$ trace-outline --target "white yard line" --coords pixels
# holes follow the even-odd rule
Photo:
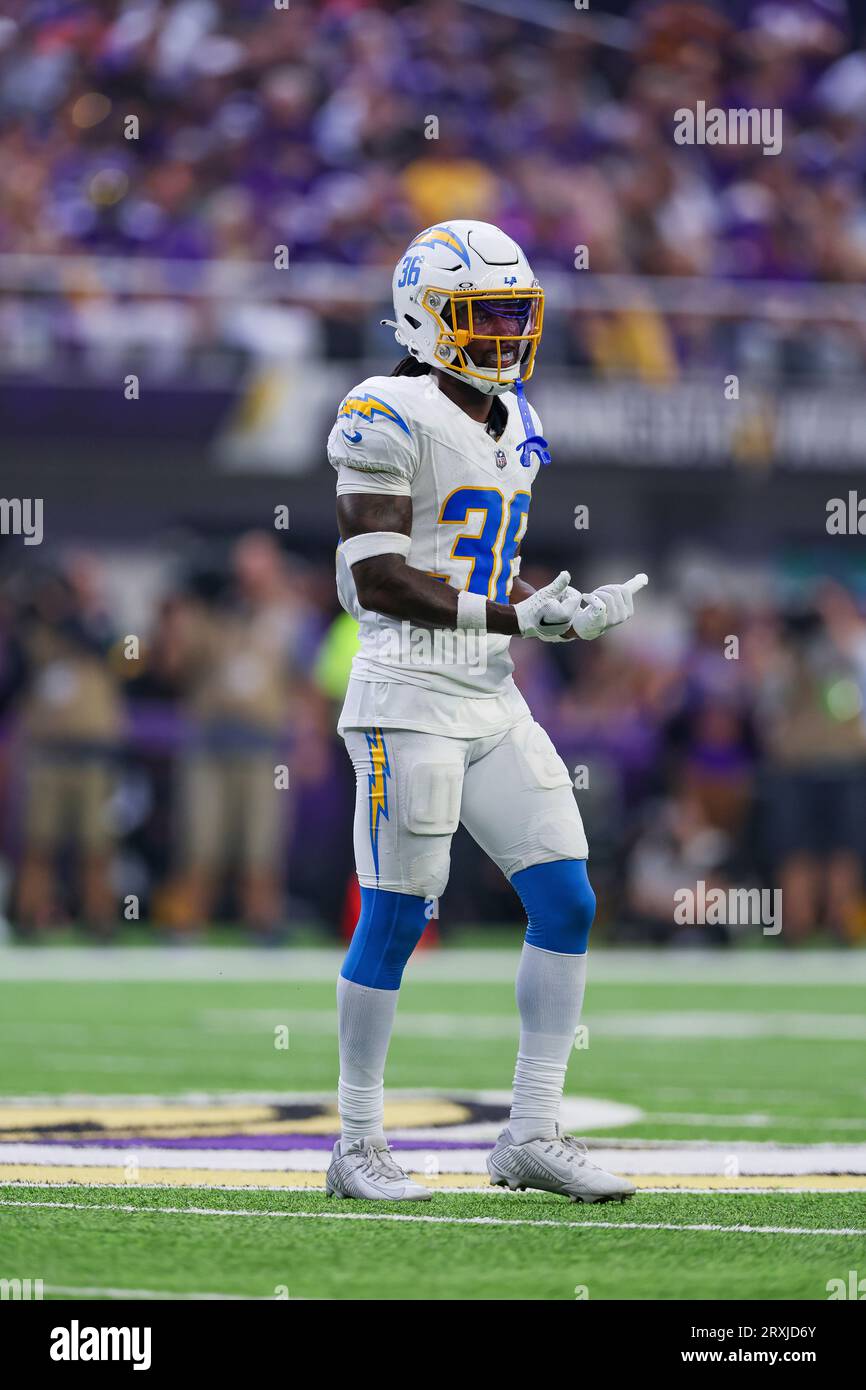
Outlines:
[[[731,1114],[706,1114],[702,1113],[646,1111],[641,1122],[654,1124],[703,1128],[766,1128],[770,1127],[804,1129],[815,1131],[848,1129],[861,1133],[866,1133],[866,1118],[844,1117],[823,1117],[788,1115],[773,1115],[757,1113]]]
[[[0,981],[115,982],[161,981],[231,983],[245,981],[269,983],[318,981],[333,984],[345,954],[341,948],[292,949],[261,951],[244,948],[193,947],[173,950],[155,947],[126,947],[121,951],[90,947],[48,947],[37,949],[0,946]],[[783,986],[793,984],[848,986],[866,983],[866,952],[807,951],[786,955],[772,948],[729,953],[688,951],[592,950],[590,980],[622,984]],[[515,926],[514,949],[468,950],[457,949],[419,953],[410,961],[405,980],[441,984],[512,983],[521,945],[521,930]]]
[[[673,1223],[582,1221],[564,1221],[518,1218],[431,1216],[405,1214],[320,1211],[316,1212],[288,1212],[276,1209],[264,1210],[233,1208],[143,1206],[131,1204],[108,1204],[18,1200],[0,1198],[0,1207],[28,1207],[64,1210],[228,1217],[263,1217],[291,1219],[336,1220],[493,1227],[574,1228],[584,1231],[595,1229],[620,1230],[647,1230],[677,1232],[838,1237],[866,1237],[866,1228],[811,1228],[775,1226],[726,1225],[718,1223]]]
[[[733,1161],[742,1176],[866,1175],[866,1145],[820,1145],[784,1146],[735,1144],[713,1146],[679,1145],[625,1146],[593,1144],[591,1158],[602,1167],[626,1174],[679,1174],[685,1176],[732,1176],[725,1168]],[[256,1173],[279,1172],[325,1172],[331,1158],[327,1149],[309,1147],[283,1150],[154,1147],[144,1141],[134,1146],[120,1148],[97,1143],[78,1145],[19,1142],[0,1143],[0,1178],[4,1165],[40,1165],[48,1178],[52,1167],[106,1167],[122,1170],[132,1163],[139,1169],[161,1170],[186,1169],[212,1173],[216,1179],[221,1171]],[[435,1158],[437,1173],[485,1174],[490,1147],[450,1150],[431,1138],[428,1149],[397,1150],[400,1159],[415,1171],[423,1171],[424,1160]]]
[[[647,1041],[687,1038],[774,1038],[816,1040],[866,1041],[866,1017],[861,1014],[684,1010],[659,1012],[637,1009],[629,1013],[594,1013],[590,1008],[585,1019],[591,1036],[636,1038]],[[246,1034],[259,1037],[281,1024],[301,1034],[331,1034],[337,1029],[336,1009],[308,1010],[289,1007],[283,1008],[202,1010],[198,1025],[207,1034]],[[478,1014],[420,1011],[397,1016],[394,1034],[449,1042],[461,1047],[466,1038],[486,1040],[513,1039],[520,1030],[517,1014]],[[34,1024],[34,1036],[40,1032]]]
[[[636,1038],[641,1040],[759,1038],[846,1041],[866,1041],[866,1016],[859,1014],[701,1010],[654,1011],[637,1009],[629,1013],[588,1012],[585,1020],[591,1037]],[[212,1053],[220,1036],[228,1049],[230,1036],[259,1037],[282,1025],[298,1035],[332,1035],[337,1029],[336,1009],[300,1009],[290,1006],[269,1008],[204,1009],[185,1027],[161,1028],[149,1035],[147,1066],[161,1065],[152,1055],[154,1050],[169,1053],[176,1063],[177,1048]],[[71,1066],[93,1065],[94,1049],[100,1046],[141,1049],[141,1025],[48,1023],[24,1021],[0,1021],[0,1041],[30,1043],[44,1051],[61,1044],[69,1053]],[[517,1013],[470,1014],[463,1012],[420,1011],[397,1016],[394,1033],[407,1037],[428,1038],[462,1047],[466,1039],[489,1040],[516,1040],[520,1028]],[[123,1055],[112,1063],[118,1070],[130,1066],[130,1061]],[[84,1060],[76,1048],[87,1049],[89,1056]]]

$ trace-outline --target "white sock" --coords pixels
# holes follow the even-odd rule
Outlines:
[[[337,994],[340,1058],[340,1073],[338,1089],[338,1105],[341,1118],[341,1151],[345,1152],[353,1141],[367,1137],[384,1137],[384,1068],[400,991],[372,988],[349,981],[340,975],[337,984]]]
[[[513,1099],[508,1127],[515,1141],[521,1143],[533,1138],[555,1138],[567,1066],[581,1012],[585,984],[587,956],[546,951],[524,943],[516,980],[516,994],[521,1023],[518,1057],[514,1076]]]

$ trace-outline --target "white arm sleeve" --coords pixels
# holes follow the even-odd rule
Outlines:
[[[395,532],[365,532],[342,541],[339,548],[350,567],[362,560],[383,554],[394,553],[407,557],[411,548],[411,538],[407,535]]]

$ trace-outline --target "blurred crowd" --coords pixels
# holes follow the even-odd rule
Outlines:
[[[522,243],[539,271],[574,274],[575,247],[588,246],[591,272],[859,284],[866,271],[866,62],[858,12],[839,0],[647,0],[581,11],[554,1],[517,17],[458,1],[292,0],[285,9],[268,0],[9,0],[0,19],[0,252],[93,257],[93,278],[68,296],[69,319],[88,314],[81,331],[124,333],[119,319],[98,317],[101,297],[125,301],[121,289],[103,293],[97,256],[155,258],[170,263],[159,295],[139,306],[139,331],[169,345],[191,329],[180,322],[188,310],[164,296],[195,287],[197,268],[213,260],[273,264],[275,246],[288,246],[291,266],[391,267],[417,229],[446,217],[475,216],[500,223]],[[546,350],[587,371],[665,373],[727,361],[772,371],[832,375],[861,370],[866,360],[866,335],[860,323],[802,321],[787,305],[773,322],[740,323],[734,333],[710,315],[652,315],[649,303],[631,313],[574,317]],[[784,121],[782,153],[767,157],[757,145],[675,145],[674,111],[705,106],[782,109]],[[321,317],[307,328],[324,353],[355,355],[363,337],[352,305],[321,302]],[[292,301],[291,273],[273,292]],[[27,319],[33,351],[39,326]],[[21,314],[37,312],[25,297]]]
[[[15,865],[14,888],[6,903],[15,926],[26,935],[76,916],[98,935],[113,935],[120,922],[154,918],[173,933],[194,934],[221,915],[239,919],[264,939],[278,939],[292,910],[283,890],[298,787],[320,775],[322,758],[334,758],[325,700],[312,695],[309,671],[321,637],[323,594],[268,534],[247,533],[221,555],[203,555],[158,596],[146,633],[121,632],[105,570],[95,555],[76,551],[49,565],[9,574],[0,599],[0,703],[4,712],[3,797],[6,853]]]
[[[351,835],[354,793],[350,763],[333,729],[356,640],[355,624],[335,606],[331,570],[301,561],[269,534],[252,532],[224,546],[211,543],[169,582],[164,571],[142,632],[124,631],[118,561],[73,551],[49,567],[8,570],[0,590],[0,908],[17,932],[30,936],[73,919],[103,938],[136,920],[173,938],[192,938],[213,921],[242,922],[253,938],[270,943],[312,927],[336,934],[355,924]],[[850,590],[826,579],[786,596],[768,573],[760,584],[705,561],[690,561],[644,598],[640,621],[594,643],[512,642],[518,683],[569,765],[590,838],[592,879],[600,900],[597,934],[609,940],[728,942],[761,930],[756,924],[676,925],[675,896],[682,888],[780,887],[786,945],[815,937],[851,944],[866,937],[866,724],[866,622]],[[505,881],[462,830],[455,839],[451,882],[439,909],[442,934],[468,922],[519,920],[519,904]]]
[[[310,395],[310,379],[285,367],[336,359],[347,383],[387,347],[379,327],[392,265],[421,226],[469,215],[498,222],[519,240],[549,287],[542,361],[587,376],[665,381],[720,368],[812,384],[860,383],[866,363],[866,325],[853,290],[866,272],[866,15],[840,0],[650,0],[528,6],[399,0],[5,0],[0,24],[0,372],[23,397],[34,433],[42,397],[59,381],[88,419],[82,373],[148,369],[197,396],[222,373],[236,389],[249,359],[272,355],[278,380]],[[310,926],[335,934],[353,926],[352,769],[334,730],[356,634],[336,604],[332,566],[291,553],[272,532],[170,543],[174,557],[71,548],[25,566],[0,554],[0,923],[31,937],[72,919],[104,938],[131,922],[186,940],[214,922],[241,922],[255,939],[274,942]],[[592,644],[512,643],[518,683],[568,762],[589,833],[601,934],[613,939],[732,941],[737,925],[676,926],[673,895],[685,886],[782,888],[785,941],[866,938],[866,625],[853,588],[822,579],[788,588],[773,561],[747,584],[716,557],[691,571],[674,559],[642,598],[641,621]],[[515,895],[461,831],[439,925],[518,920]],[[782,152],[766,156],[759,145],[677,145],[674,112],[695,106],[782,110]],[[290,263],[259,295],[214,290],[214,274],[271,269],[282,245]],[[749,301],[736,312],[701,300],[724,280]],[[682,283],[686,308],[657,305]],[[575,248],[586,246],[591,276],[575,270]]]

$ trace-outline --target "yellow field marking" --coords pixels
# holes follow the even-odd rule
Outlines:
[[[324,1187],[324,1172],[320,1171],[227,1170],[202,1168],[169,1168],[145,1167],[135,1170],[135,1177],[124,1183],[125,1166],[0,1164],[0,1186],[15,1183],[107,1185],[124,1185],[134,1188],[150,1186],[181,1186],[316,1190]],[[866,1191],[866,1175],[814,1174],[782,1175],[738,1175],[638,1174],[629,1177],[638,1189],[733,1192],[738,1191]],[[484,1174],[432,1174],[412,1172],[412,1179],[433,1189],[448,1190],[486,1190],[487,1182]]]
[[[305,1118],[278,1118],[276,1103],[215,1103],[209,1107],[187,1104],[122,1105],[97,1101],[84,1105],[0,1105],[0,1134],[7,1141],[40,1142],[50,1127],[52,1139],[80,1139],[86,1135],[97,1141],[103,1131],[115,1138],[131,1138],[146,1143],[148,1136],[162,1138],[215,1135],[237,1130],[249,1135],[290,1134],[329,1135],[340,1129],[336,1104],[322,1105],[319,1113]],[[471,1110],[457,1101],[435,1097],[412,1100],[393,1099],[385,1105],[385,1124],[391,1129],[465,1124],[471,1119]]]
[[[767,1175],[761,1174],[742,1174],[737,1176],[676,1174],[672,1175],[630,1174],[629,1179],[637,1188],[678,1189],[720,1191],[750,1190],[773,1191],[798,1190],[821,1191],[866,1191],[866,1175],[812,1174]]]

